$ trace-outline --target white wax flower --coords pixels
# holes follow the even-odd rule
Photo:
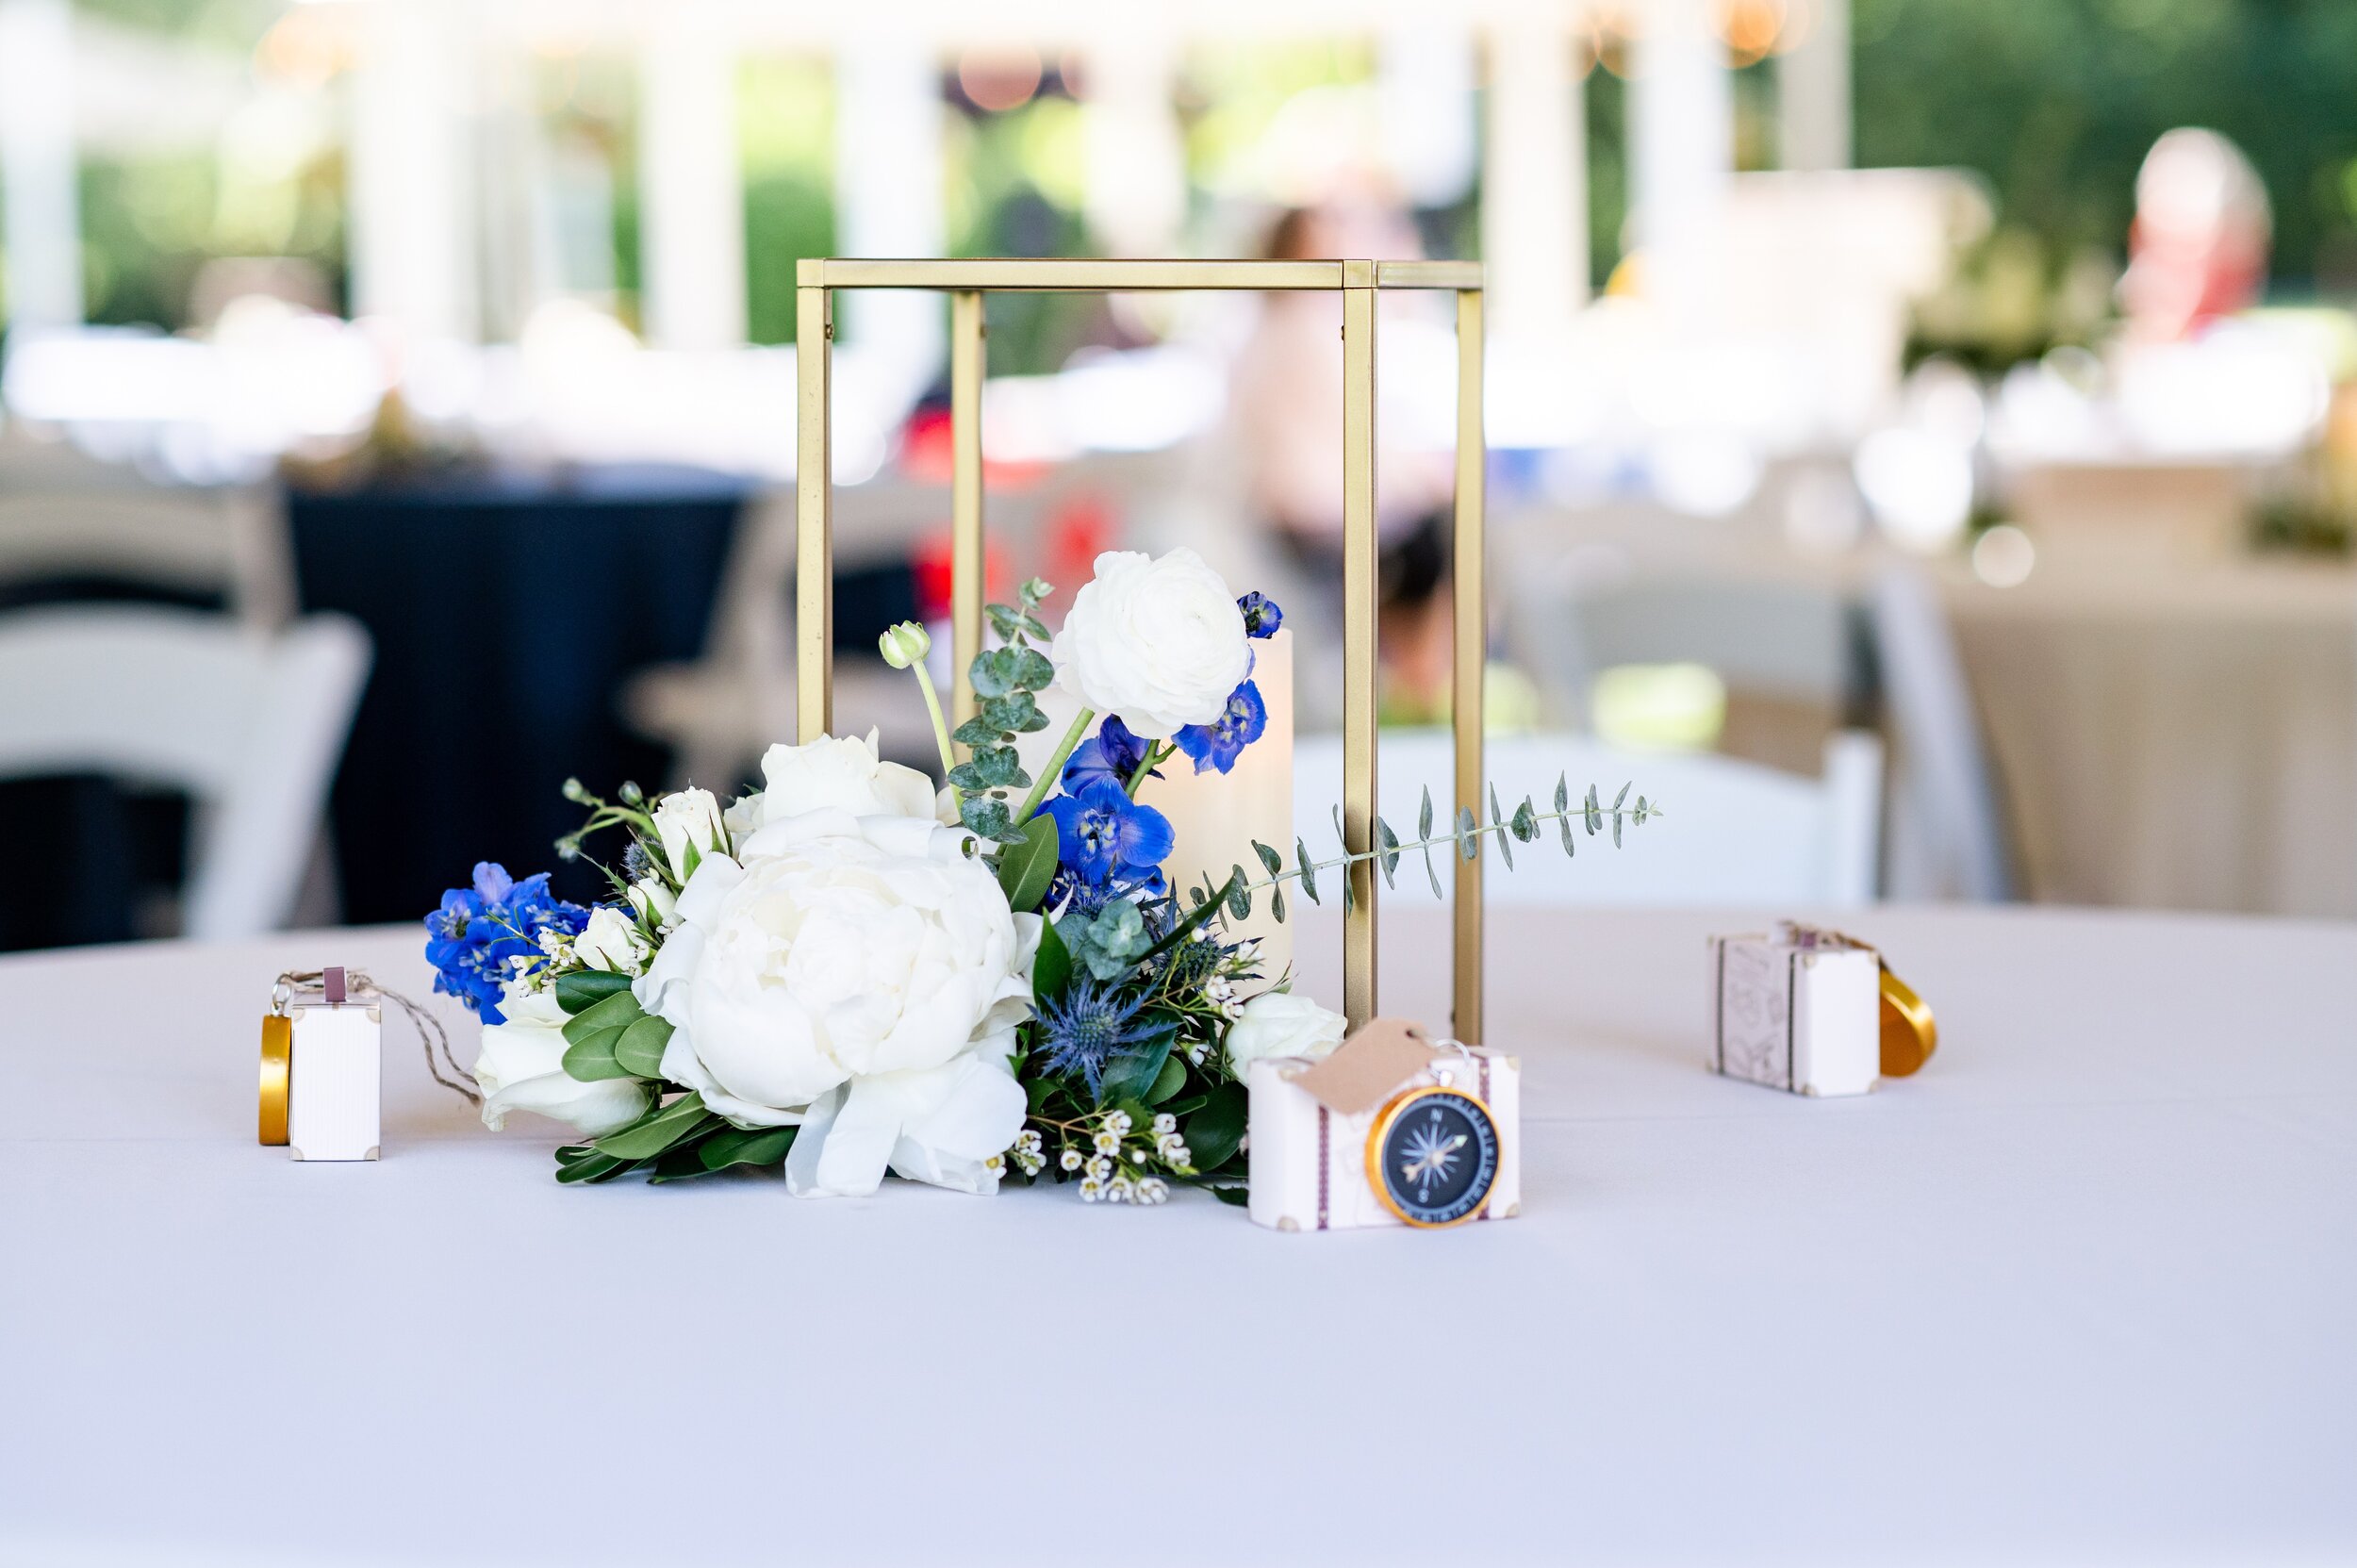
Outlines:
[[[801,1125],[786,1171],[790,1190],[809,1196],[873,1193],[888,1167],[911,1179],[974,1192],[995,1191],[997,1176],[985,1163],[1010,1147],[1021,1126],[1026,1100],[1010,1069],[1015,1026],[1028,1016],[1040,918],[1013,914],[989,866],[960,852],[965,835],[922,817],[864,816],[820,807],[771,823],[744,845],[744,859],[708,858],[681,893],[674,929],[635,991],[643,1007],[675,1025],[661,1065],[665,1078],[701,1092],[705,1104],[741,1127]]]
[[[928,817],[933,813],[934,787],[924,774],[903,766],[880,760],[877,731],[871,730],[865,738],[823,736],[802,745],[773,744],[762,763],[765,784],[759,817],[759,826],[768,827],[813,811],[836,810],[857,817],[879,816]]]
[[[1248,1001],[1228,1032],[1226,1046],[1231,1068],[1239,1079],[1246,1079],[1251,1062],[1266,1058],[1324,1058],[1342,1043],[1347,1029],[1347,1019],[1307,998],[1289,993],[1267,991]]]
[[[486,1127],[499,1131],[509,1111],[529,1111],[572,1125],[583,1136],[595,1139],[636,1121],[650,1104],[648,1088],[636,1079],[615,1079],[583,1083],[564,1072],[561,1060],[569,1045],[561,1032],[567,1016],[551,988],[533,992],[513,982],[506,983],[500,1007],[507,1021],[485,1027],[473,1073],[484,1098],[481,1112]]]
[[[1137,552],[1109,552],[1096,557],[1094,579],[1080,589],[1051,647],[1059,684],[1097,713],[1117,715],[1134,734],[1165,739],[1184,726],[1215,722],[1252,665],[1243,616],[1225,580],[1191,550],[1179,547],[1156,559]]]
[[[687,875],[685,851],[692,842],[699,856],[728,849],[730,842],[718,801],[709,791],[691,787],[661,797],[651,813],[667,862],[677,878]]]
[[[575,956],[590,968],[636,975],[643,967],[649,951],[633,920],[617,908],[602,906],[592,910],[584,931],[573,938],[572,946]]]

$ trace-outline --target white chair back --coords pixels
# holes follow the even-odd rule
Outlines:
[[[293,904],[371,659],[369,638],[357,624],[340,616],[313,615],[282,634],[261,634],[211,615],[140,606],[27,610],[0,619],[0,778],[92,772],[184,788],[197,804],[182,928],[190,937],[227,940],[274,929]]]
[[[1919,568],[1893,564],[1872,585],[1871,606],[1883,693],[1897,751],[1888,884],[1894,897],[2001,901],[2013,897],[2013,883],[1997,796],[1961,658],[1936,586]]]
[[[191,592],[219,593],[233,615],[252,627],[277,628],[292,619],[296,600],[293,567],[283,505],[268,493],[252,490],[180,490],[122,485],[89,488],[0,488],[0,582],[91,575]]]
[[[1840,731],[1827,741],[1824,776],[1812,780],[1717,754],[1636,752],[1610,748],[1586,736],[1535,734],[1489,737],[1485,768],[1508,817],[1525,796],[1549,812],[1558,777],[1577,802],[1592,783],[1608,804],[1625,781],[1667,814],[1624,833],[1622,848],[1612,849],[1608,829],[1593,837],[1575,827],[1574,856],[1564,856],[1558,831],[1548,823],[1538,841],[1512,844],[1513,869],[1505,867],[1492,836],[1485,839],[1485,901],[1498,906],[1676,905],[1833,907],[1868,903],[1873,896],[1880,814],[1882,746],[1872,734]],[[1414,837],[1424,790],[1430,789],[1438,832],[1452,812],[1453,745],[1445,731],[1385,731],[1378,749],[1378,812],[1404,841]],[[1340,737],[1317,734],[1297,740],[1294,769],[1295,830],[1318,859],[1340,852],[1332,810],[1341,798],[1343,768]],[[1404,856],[1383,899],[1434,901],[1420,854]],[[1433,851],[1443,893],[1451,886],[1447,845]]]

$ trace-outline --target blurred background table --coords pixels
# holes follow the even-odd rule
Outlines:
[[[1138,1561],[2334,1560],[2357,1552],[2345,1461],[2357,1439],[2357,933],[2280,920],[1893,907],[1844,914],[1937,1007],[1943,1041],[1922,1075],[1855,1101],[1810,1101],[1709,1076],[1702,1064],[1706,934],[1756,925],[1756,912],[1520,913],[1494,927],[1490,991],[1497,1039],[1526,1065],[1525,1216],[1439,1234],[1275,1235],[1198,1194],[1152,1213],[1084,1208],[1063,1190],[978,1199],[893,1183],[871,1200],[795,1203],[773,1177],[569,1190],[552,1180],[546,1123],[491,1135],[424,1075],[405,1024],[387,1024],[384,1162],[301,1166],[252,1142],[255,1017],[280,967],[342,961],[420,996],[428,980],[415,929],[294,934],[227,946],[160,945],[0,958],[0,1059],[25,1109],[0,1125],[0,1340],[36,1352],[0,1359],[0,1562],[657,1563],[708,1561],[717,1538],[768,1533],[826,1562],[1039,1561],[1047,1487],[1061,1540],[1122,1540]],[[1134,1488],[1046,1480],[1038,1447],[1142,1421],[1216,1442],[1221,1457],[1201,1518],[1142,1525]],[[1431,1018],[1446,990],[1438,915],[1387,915],[1386,1008]],[[680,1499],[800,1495],[788,1519],[616,1505],[616,1466],[583,1446],[639,1448],[631,1482]],[[1408,1487],[1432,1419],[1480,1437],[1459,1487]],[[1300,934],[1305,983],[1331,992],[1339,921],[1311,909]]]

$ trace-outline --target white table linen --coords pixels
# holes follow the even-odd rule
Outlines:
[[[2325,1560],[2357,1553],[2357,928],[2217,918],[1884,908],[1847,916],[1938,1010],[1943,1043],[1923,1075],[1854,1101],[1807,1101],[1704,1071],[1705,935],[1759,925],[1756,913],[1514,914],[1493,932],[1492,1039],[1525,1060],[1525,1217],[1450,1231],[1279,1235],[1195,1193],[1155,1212],[1081,1206],[1067,1188],[980,1199],[893,1182],[870,1200],[794,1201],[772,1176],[577,1190],[552,1180],[546,1123],[493,1135],[425,1075],[409,1026],[387,1015],[383,1162],[300,1165],[253,1141],[257,1016],[278,969],[340,962],[422,995],[421,930],[317,933],[233,946],[161,945],[0,959],[0,1059],[13,1090],[0,1142],[0,1564],[1042,1563]],[[1385,922],[1389,1010],[1432,1014],[1445,991],[1445,927],[1404,909]],[[1333,995],[1335,924],[1312,911],[1300,946],[1306,981]]]

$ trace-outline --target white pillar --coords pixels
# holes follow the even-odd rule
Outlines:
[[[1187,177],[1183,141],[1174,102],[1176,61],[1172,41],[1142,25],[1129,25],[1089,50],[1080,81],[1084,94],[1084,216],[1091,238],[1107,255],[1118,256],[1165,256],[1178,254],[1186,217]]]
[[[1584,89],[1573,34],[1562,19],[1535,13],[1492,34],[1487,141],[1480,216],[1488,315],[1493,339],[1552,341],[1566,335],[1589,290],[1588,190]]]
[[[1706,326],[1715,314],[1725,203],[1732,175],[1734,140],[1732,83],[1724,45],[1708,27],[1708,0],[1648,0],[1636,43],[1636,66],[1629,85],[1632,211],[1638,242],[1644,255],[1644,289],[1682,329]]]
[[[439,0],[373,0],[364,26],[353,87],[349,179],[354,314],[385,319],[406,337],[473,338],[478,331],[472,138],[473,32],[466,21]]]
[[[0,224],[4,224],[8,321],[13,326],[71,326],[80,323],[84,311],[73,107],[73,41],[70,0],[0,0]]]
[[[1814,0],[1806,9],[1807,29],[1794,45],[1777,58],[1779,158],[1783,168],[1800,171],[1846,170],[1853,161],[1853,124],[1850,0]]]
[[[645,322],[650,341],[660,347],[701,350],[737,346],[746,340],[747,325],[744,205],[736,121],[735,53],[723,24],[712,8],[700,4],[668,8],[641,45],[639,168]]]
[[[942,256],[946,249],[945,109],[939,91],[936,58],[927,43],[879,29],[848,38],[837,56],[835,200],[838,253],[848,257],[919,258]],[[838,334],[888,377],[898,377],[913,398],[940,372],[947,350],[946,306],[937,295],[897,291],[850,291],[836,300]]]
[[[1381,36],[1378,58],[1380,124],[1385,160],[1409,205],[1426,208],[1447,206],[1462,199],[1473,186],[1477,161],[1475,39],[1470,25],[1450,18],[1422,16],[1395,22]]]

